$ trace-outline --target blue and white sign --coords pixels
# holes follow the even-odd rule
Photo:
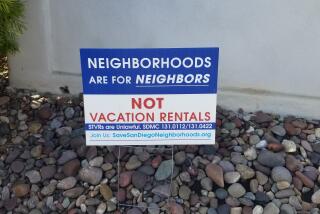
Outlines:
[[[218,63],[219,48],[163,48],[159,49],[80,49],[84,98],[86,138],[87,145],[162,145],[185,144],[214,144],[215,138],[216,104]]]

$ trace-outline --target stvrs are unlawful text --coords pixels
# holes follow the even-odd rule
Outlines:
[[[171,73],[166,72],[162,73],[152,74],[152,72],[148,72],[148,74],[137,74],[133,77],[129,72],[122,84],[198,84],[208,84],[210,81],[210,75],[209,71],[213,63],[212,57],[183,57],[185,58],[176,57],[168,58],[170,57],[159,58],[155,57],[149,58],[119,58],[89,57],[87,60],[87,68],[92,71],[110,70],[108,69],[117,70],[143,70],[141,69],[151,70],[172,69],[179,70],[179,72]],[[89,81],[89,84],[109,84],[110,82],[113,84],[117,83],[115,76],[111,77],[98,75],[92,75]]]

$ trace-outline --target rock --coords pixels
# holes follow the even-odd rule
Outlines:
[[[254,147],[252,147],[248,148],[244,153],[244,157],[245,156],[247,160],[255,160],[257,157],[257,153]]]
[[[92,167],[83,167],[79,172],[79,178],[83,181],[87,182],[93,185],[97,185],[101,181],[103,173],[101,169],[100,168]]]
[[[0,99],[0,106],[3,106],[7,104],[8,102],[9,104],[10,98],[11,97],[5,96],[1,96]]]
[[[101,202],[97,208],[96,213],[97,214],[104,214],[107,209],[107,204],[102,202],[102,204]]]
[[[100,167],[103,163],[103,157],[99,156],[101,157],[96,157],[89,161],[89,165],[93,167]]]
[[[110,200],[112,198],[113,194],[113,193],[110,187],[106,184],[101,184],[100,187],[100,193],[103,197],[105,200]]]
[[[167,161],[163,161],[158,168],[155,174],[155,179],[159,181],[164,180],[165,180],[171,176],[173,169],[173,164],[174,164],[172,160],[165,160]]]
[[[77,158],[77,154],[72,150],[66,150],[68,151],[63,151],[61,156],[60,157],[57,161],[58,164],[61,165],[62,165],[68,162],[69,161],[73,160],[73,159]]]
[[[285,190],[281,190],[277,192],[276,191],[275,197],[279,199],[284,198],[291,197],[289,196],[295,195],[295,192],[291,189],[283,189]]]
[[[266,193],[258,191],[259,192],[256,192],[255,196],[256,200],[255,200],[257,204],[265,205],[265,204],[269,202],[270,200]]]
[[[159,155],[157,155],[151,162],[151,166],[154,168],[158,168],[162,160],[162,157]]]
[[[272,169],[271,175],[272,179],[276,182],[283,181],[287,181],[289,183],[293,182],[292,181],[292,176],[288,169],[285,169],[287,168],[281,166],[277,166]]]
[[[119,183],[120,187],[126,187],[131,183],[132,177],[133,172],[131,171],[128,171],[120,173],[119,179]]]
[[[234,197],[237,198],[239,198],[245,194],[246,192],[245,188],[240,184],[239,183],[235,183],[231,185],[228,189],[229,194]]]
[[[159,206],[155,203],[150,203],[148,207],[148,214],[160,214],[160,210]]]
[[[14,198],[11,198],[3,201],[3,204],[6,210],[8,211],[12,211],[17,205],[17,200],[14,196]]]
[[[42,214],[42,212],[38,209],[32,209],[29,214]]]
[[[129,209],[126,213],[127,214],[143,214],[141,210],[137,208],[133,208]]]
[[[222,204],[224,205],[220,205],[217,210],[218,210],[218,214],[223,214],[230,213],[230,206],[226,204]]]
[[[51,117],[53,113],[50,107],[46,106],[42,107],[38,110],[38,117],[43,120],[47,120]]]
[[[180,173],[179,177],[182,182],[187,183],[191,182],[191,178],[189,173],[187,172],[183,172],[181,173]]]
[[[133,155],[135,156],[131,156],[129,160],[126,164],[126,166],[125,164],[127,170],[132,170],[136,169],[141,166],[141,163],[137,156]]]
[[[68,107],[64,110],[64,114],[67,119],[69,119],[73,118],[75,111],[72,107]]]
[[[179,197],[185,200],[189,200],[191,192],[191,189],[190,191],[189,187],[183,185],[183,186],[180,187],[179,192]]]
[[[67,190],[72,188],[76,185],[77,181],[76,178],[72,177],[68,177],[66,178],[65,178],[58,182],[57,187],[58,189]]]
[[[315,131],[315,135],[319,140],[320,138],[320,128],[316,128]]]
[[[166,197],[166,198],[170,197],[171,193],[170,184],[163,184],[165,185],[160,185],[155,187],[155,188],[152,189],[152,193],[156,195],[158,195],[162,197]]]
[[[291,205],[287,204],[282,204],[280,208],[281,213],[286,214],[296,214],[296,211],[295,210]]]
[[[241,164],[237,164],[236,166],[236,170],[240,173],[241,178],[246,180],[254,177],[255,175],[255,171],[251,168],[245,165]]]
[[[41,177],[40,173],[36,170],[29,170],[31,171],[27,171],[25,174],[26,177],[28,177],[29,181],[34,184],[39,182],[41,181]]]
[[[272,202],[271,202],[267,204],[264,209],[263,214],[279,214],[280,212],[279,208]]]
[[[40,170],[40,174],[43,180],[50,179],[56,174],[56,167],[53,165],[49,165],[47,166],[43,166]]]
[[[290,196],[289,200],[289,204],[293,206],[295,209],[299,211],[300,210],[302,210],[302,206],[297,196]]]
[[[227,198],[228,194],[228,193],[225,189],[221,188],[217,188],[219,189],[216,189],[215,193],[217,198],[222,200],[226,198]]]
[[[314,151],[318,153],[320,153],[320,143],[318,142],[316,144],[315,142],[312,146],[313,150]]]
[[[266,148],[268,144],[266,140],[261,140],[260,142],[255,145],[255,146],[257,149],[261,149]]]
[[[9,151],[9,153],[7,157],[6,158],[5,162],[10,164],[11,163],[19,156],[21,152],[19,151],[21,150],[15,149],[11,150],[13,151]]]
[[[18,173],[22,172],[25,166],[24,167],[24,162],[23,162],[19,160],[16,160],[12,162],[10,167],[13,172]]]
[[[296,152],[296,145],[293,141],[289,140],[284,140],[283,139],[282,144],[284,147],[285,151],[289,153]]]
[[[38,146],[33,147],[30,152],[31,156],[35,158],[39,158],[41,156],[42,152],[42,145],[38,145]]]
[[[67,176],[75,176],[78,172],[80,168],[80,161],[77,159],[73,159],[73,160],[66,162],[63,166],[63,173]]]
[[[29,123],[28,126],[28,131],[33,134],[37,134],[39,131],[41,127],[41,123],[40,123],[36,121],[33,121]]]
[[[309,188],[313,188],[314,186],[314,182],[309,178],[303,174],[299,171],[296,171],[295,174],[302,182],[305,186]]]
[[[320,204],[320,190],[316,190],[318,191],[314,192],[311,198],[312,202],[316,204]]]
[[[290,187],[290,183],[286,181],[280,181],[276,183],[277,188],[280,190],[286,189]]]
[[[279,143],[272,143],[274,142],[270,143],[267,145],[267,148],[271,151],[275,152],[279,152],[283,150],[284,149],[284,145]]]
[[[42,195],[47,196],[52,195],[53,193],[56,189],[57,181],[53,180],[55,181],[52,181],[47,185],[42,188],[41,193]]]
[[[235,170],[233,164],[229,161],[227,161],[223,160],[219,162],[219,166],[222,168],[225,173],[228,172],[233,172]]]
[[[224,183],[223,172],[222,168],[218,165],[216,164],[212,164],[212,163],[207,165],[205,170],[207,175],[212,179],[212,181],[220,187],[224,187]]]
[[[184,214],[184,211],[181,205],[178,204],[173,202],[170,202],[169,205],[168,204],[170,214]]]
[[[12,191],[14,192],[15,196],[21,198],[19,197],[23,197],[27,195],[30,191],[30,185],[28,184],[20,183],[22,184],[17,184],[13,186]]]
[[[310,166],[306,166],[304,169],[303,174],[305,175],[313,181],[314,181],[318,178],[319,174],[319,171],[314,167]]]
[[[256,205],[253,210],[252,214],[263,214],[263,207],[259,205]]]
[[[211,208],[208,209],[207,214],[218,214],[216,210],[216,209],[211,207]]]
[[[63,192],[63,196],[71,198],[76,198],[78,197],[83,193],[84,189],[83,187],[75,187],[75,188],[67,190]]]
[[[303,140],[302,139],[301,144],[305,150],[310,151],[308,152],[313,152],[313,150],[309,142],[305,140]]]
[[[261,152],[258,157],[258,159],[257,159],[259,163],[265,166],[271,167],[272,168],[278,166],[283,166],[285,163],[285,161],[283,157],[280,153],[275,153],[265,150],[266,151],[261,151]]]
[[[292,155],[287,155],[286,160],[286,169],[287,167],[290,171],[294,172],[299,170],[302,169],[303,166],[302,165],[299,160],[298,160]]]
[[[241,214],[242,212],[242,207],[231,207],[230,212],[230,214]]]
[[[231,184],[235,183],[239,181],[241,176],[240,173],[235,171],[236,172],[228,172],[224,174],[224,181],[229,184]]]
[[[249,137],[249,141],[250,145],[255,145],[259,143],[260,141],[260,137],[257,135],[252,135]]]
[[[282,137],[285,136],[286,132],[286,131],[282,126],[278,125],[273,127],[272,126],[271,130],[273,133],[277,135]]]
[[[136,172],[133,172],[132,177],[132,183],[136,188],[141,189],[146,185],[148,178],[146,175],[138,171],[134,171]]]
[[[258,181],[259,184],[262,185],[266,184],[268,181],[268,177],[266,175],[259,171],[256,171],[256,177]]]
[[[206,190],[211,191],[213,186],[212,180],[210,178],[206,177],[202,179],[201,178],[200,184],[201,182],[201,187]]]
[[[254,118],[252,119],[254,119],[256,123],[262,123],[271,122],[273,119],[271,115],[261,112],[257,112]]]
[[[183,164],[186,159],[186,153],[183,151],[179,151],[181,152],[177,152],[174,156],[175,164],[179,165]]]

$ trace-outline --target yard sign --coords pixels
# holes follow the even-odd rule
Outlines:
[[[213,144],[215,140],[217,78],[219,48],[161,48],[159,49],[80,49],[83,84],[86,138],[87,145],[162,145],[185,144]]]

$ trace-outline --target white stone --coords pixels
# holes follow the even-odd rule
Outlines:
[[[289,140],[283,140],[282,144],[283,144],[284,147],[286,152],[290,153],[292,152],[296,152],[296,145],[293,141]]]
[[[259,205],[256,205],[253,210],[252,214],[262,214],[263,212],[263,207]]]

